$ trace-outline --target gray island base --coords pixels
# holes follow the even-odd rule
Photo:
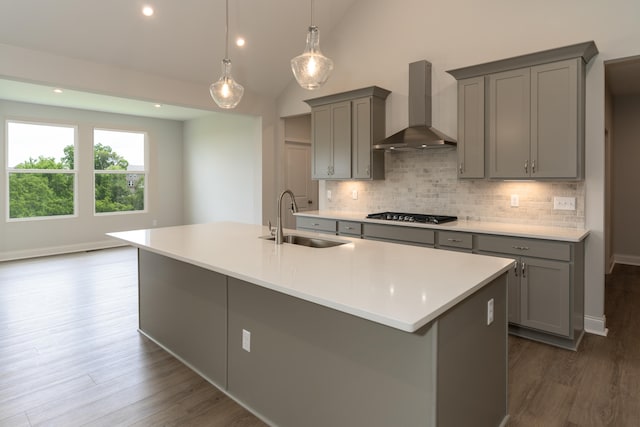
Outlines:
[[[458,426],[493,427],[505,425],[507,420],[507,274],[503,273],[414,332],[404,331],[295,297],[142,248],[139,252],[139,330],[271,426],[368,426]],[[494,299],[494,321],[487,326],[487,302]]]

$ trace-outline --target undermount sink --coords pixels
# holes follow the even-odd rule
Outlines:
[[[316,248],[326,248],[338,246],[347,243],[347,242],[336,241],[323,239],[319,238],[302,236],[298,235],[284,235],[283,243],[286,243],[309,247]],[[261,236],[261,238],[268,240],[275,240],[275,236]]]

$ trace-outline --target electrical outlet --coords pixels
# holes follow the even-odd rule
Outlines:
[[[576,210],[576,201],[575,197],[554,197],[554,210]]]
[[[357,200],[358,198],[358,191],[356,190],[352,190],[351,195],[351,196],[353,200]]]
[[[511,202],[511,207],[519,207],[519,196],[516,194],[512,194],[510,204]]]
[[[492,324],[494,320],[494,300],[493,298],[487,301],[487,326]]]
[[[328,201],[331,201],[332,199],[332,194],[331,190],[327,190],[326,193],[326,197]]]
[[[243,328],[242,333],[242,347],[244,351],[250,352],[251,350],[251,333]]]
[[[158,220],[154,219],[152,221],[152,226],[155,227],[157,226],[157,221]]]

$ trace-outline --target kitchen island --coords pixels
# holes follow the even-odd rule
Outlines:
[[[258,237],[269,232],[264,226],[230,223],[216,223],[114,233],[109,234],[139,248],[139,284],[140,330],[219,388],[271,425],[286,426],[390,426],[433,426],[460,425],[497,426],[507,422],[507,358],[506,273],[513,262],[506,259],[340,237],[331,238],[345,243],[331,248],[310,248],[286,243],[279,245]]]

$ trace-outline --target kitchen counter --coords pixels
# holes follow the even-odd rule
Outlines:
[[[508,223],[459,220],[442,224],[423,224],[371,219],[366,219],[367,213],[322,210],[320,211],[309,211],[299,212],[294,215],[298,216],[353,221],[366,222],[411,227],[429,228],[433,229],[509,236],[570,242],[581,242],[589,235],[589,230],[583,229]]]
[[[507,424],[507,276],[513,262],[508,259],[295,231],[299,234],[346,242],[338,247],[312,248],[285,243],[281,245],[259,238],[269,231],[263,226],[232,223],[214,223],[112,233],[108,235],[138,247],[139,289],[139,330],[271,426],[288,427],[360,426],[385,427],[392,425],[430,427],[456,425],[495,427]]]
[[[108,235],[143,249],[248,282],[333,309],[408,332],[414,332],[497,277],[511,267],[512,261],[507,259],[467,254],[342,237],[328,238],[348,243],[330,248],[310,248],[289,244],[275,245],[273,241],[257,238],[269,233],[264,226],[230,223],[204,224],[112,233]],[[315,235],[296,231],[296,234]]]

